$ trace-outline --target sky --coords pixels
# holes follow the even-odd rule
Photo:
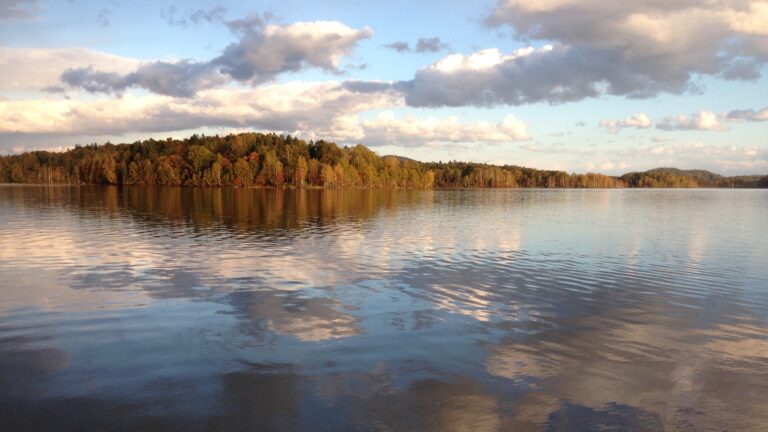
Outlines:
[[[597,0],[355,1],[166,1],[0,0],[0,155],[39,149],[63,150],[77,144],[131,142],[141,139],[261,131],[334,141],[341,145],[365,144],[380,154],[396,154],[424,161],[462,160],[614,175],[664,166],[710,170],[728,175],[768,174],[768,0],[638,0],[631,2]]]

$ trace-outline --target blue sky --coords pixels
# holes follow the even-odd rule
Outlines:
[[[330,139],[342,144],[364,143],[382,154],[396,153],[422,160],[467,160],[614,174],[663,166],[707,169],[728,174],[768,173],[768,4],[765,0],[664,2],[640,0],[627,5],[603,0],[408,1],[165,2],[0,0],[0,154],[35,149],[61,149],[89,142],[126,142],[149,137],[184,137],[196,132],[210,134],[255,130],[288,133],[309,139]]]

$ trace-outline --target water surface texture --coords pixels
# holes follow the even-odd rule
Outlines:
[[[296,191],[0,186],[0,431],[211,430],[357,430],[482,431],[507,430],[766,431],[768,423],[768,190],[610,190]]]

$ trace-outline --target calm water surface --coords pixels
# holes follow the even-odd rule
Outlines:
[[[768,190],[591,190],[329,191],[221,190],[0,186],[0,431],[215,430],[360,430],[479,431],[510,430],[767,431],[768,417]]]

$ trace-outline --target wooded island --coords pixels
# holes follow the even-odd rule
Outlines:
[[[0,183],[95,184],[127,185],[268,187],[387,188],[475,187],[490,188],[540,187],[547,188],[693,187],[768,187],[768,176],[748,176],[726,177],[706,171],[663,168],[642,172],[635,172],[616,177],[592,173],[578,174],[505,165],[501,166],[478,163],[456,162],[420,162],[397,156],[380,156],[363,145],[343,148],[323,140],[307,142],[291,136],[257,133],[240,133],[221,137],[194,135],[186,139],[146,140],[128,144],[111,144],[79,146],[63,152],[36,151],[10,156],[0,156]]]

